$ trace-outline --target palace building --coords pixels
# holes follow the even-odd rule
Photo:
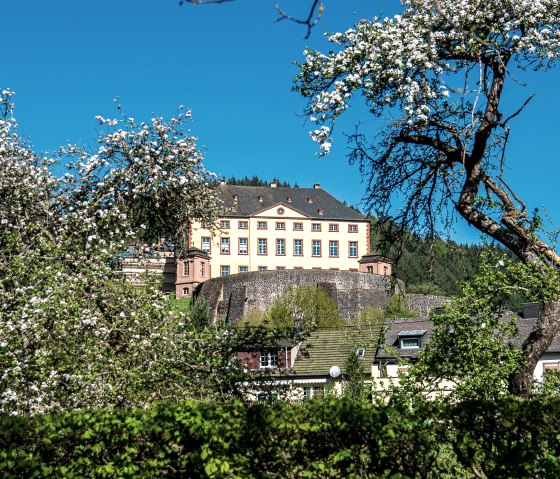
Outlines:
[[[196,286],[210,278],[257,271],[301,269],[310,270],[334,270],[359,271],[385,275],[391,275],[391,264],[383,257],[370,252],[370,222],[358,212],[330,195],[317,184],[312,188],[279,187],[274,181],[266,187],[227,185],[223,181],[218,188],[223,205],[223,213],[216,225],[192,224],[189,230],[189,248],[185,259],[177,261],[175,289],[177,297],[189,297]]]

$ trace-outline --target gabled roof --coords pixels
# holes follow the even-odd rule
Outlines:
[[[294,374],[302,376],[320,376],[325,377],[329,375],[329,371],[332,366],[338,366],[344,375],[344,366],[350,354],[356,354],[358,348],[365,348],[365,355],[363,359],[365,373],[370,373],[378,340],[381,332],[381,326],[369,328],[360,328],[352,327],[332,329],[319,329],[313,332],[305,341],[302,346],[303,351],[299,352],[293,368]]]
[[[335,198],[324,190],[320,188],[265,187],[255,186],[221,185],[217,189],[223,202],[226,216],[241,217],[247,217],[277,205],[283,204],[300,212],[311,219],[330,220],[365,221],[364,217],[359,213]]]

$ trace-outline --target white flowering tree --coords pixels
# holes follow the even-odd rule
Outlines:
[[[539,220],[528,213],[522,200],[509,186],[504,175],[511,120],[521,112],[531,97],[510,111],[504,107],[503,94],[506,82],[515,82],[519,69],[544,70],[554,65],[560,55],[560,1],[550,0],[402,0],[403,13],[387,19],[363,20],[347,31],[329,36],[335,48],[328,54],[307,49],[295,87],[308,101],[305,113],[317,126],[311,134],[325,155],[331,148],[331,133],[338,117],[344,113],[356,95],[360,95],[373,116],[385,121],[379,133],[374,135],[358,130],[350,136],[351,148],[350,161],[358,164],[368,183],[367,200],[380,218],[391,218],[403,229],[410,228],[419,232],[433,231],[438,224],[450,225],[456,211],[472,225],[510,249],[524,262],[560,264],[560,257],[538,233]],[[527,369],[511,379],[511,390],[519,394],[528,394],[531,389],[531,370],[560,327],[558,302],[547,303],[534,332],[523,346]],[[396,212],[391,207],[394,203],[403,205]]]
[[[168,121],[156,118],[147,124],[138,124],[123,115],[114,120],[98,118],[102,129],[94,152],[71,146],[65,147],[57,160],[39,156],[18,134],[16,122],[12,115],[11,90],[3,90],[0,102],[0,259],[0,414],[38,413],[53,410],[101,406],[145,406],[156,400],[185,398],[223,397],[233,393],[243,371],[236,362],[234,345],[240,341],[237,333],[218,327],[193,326],[186,315],[172,311],[157,285],[134,286],[122,279],[113,267],[115,255],[131,241],[157,242],[164,234],[181,239],[189,220],[212,221],[219,207],[212,185],[214,176],[205,170],[194,138],[182,130],[190,114],[181,110],[177,116]]]

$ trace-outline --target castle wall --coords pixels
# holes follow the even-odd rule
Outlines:
[[[367,307],[374,307],[383,308],[389,296],[390,284],[389,278],[384,276],[348,271],[318,270],[288,270],[284,271],[274,271],[252,272],[211,279],[205,282],[200,290],[199,297],[205,300],[215,314],[225,316],[228,322],[235,323],[239,321],[248,310],[266,311],[274,301],[288,286],[297,287],[304,285],[315,284],[338,304],[345,319],[349,321],[361,310]],[[400,281],[399,290],[404,291],[404,284]]]

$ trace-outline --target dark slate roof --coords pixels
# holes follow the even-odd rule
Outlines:
[[[328,376],[331,366],[338,366],[344,375],[344,366],[349,355],[356,352],[359,347],[365,348],[364,367],[366,373],[370,373],[378,340],[381,332],[381,327],[368,329],[348,327],[339,329],[319,329],[313,332],[308,339],[304,342],[295,362],[293,370],[296,375],[303,376]]]
[[[514,345],[515,344],[520,347],[523,342],[528,336],[532,330],[537,320],[536,318],[531,318],[529,319],[518,319],[517,326],[519,334],[519,338],[514,341]],[[560,352],[560,332],[554,338],[551,344],[547,350],[547,352],[552,353],[556,353]]]
[[[430,338],[435,327],[431,319],[427,318],[404,318],[402,319],[392,319],[386,320],[386,328],[384,346],[378,348],[376,353],[375,360],[386,360],[395,358],[395,352],[399,357],[406,358],[416,358],[418,353]],[[524,341],[532,330],[537,320],[536,318],[524,319],[512,312],[505,312],[500,319],[502,321],[509,321],[516,318],[516,324],[518,331],[518,336],[511,339],[511,343],[520,348]],[[399,336],[407,336],[408,333],[419,333],[417,334],[409,334],[408,336],[414,336],[421,337],[421,347],[417,349],[400,349]],[[552,353],[560,352],[560,332],[554,338],[547,352]]]
[[[338,200],[321,188],[262,187],[228,185],[222,185],[217,188],[223,202],[226,216],[243,217],[252,215],[281,203],[287,207],[292,208],[308,217],[313,219],[330,220],[364,221],[364,217],[359,213]],[[319,214],[319,209],[323,209],[323,215]],[[237,194],[237,203],[233,198]],[[261,195],[264,201],[258,200]],[[313,203],[307,202],[310,197]]]
[[[385,320],[385,325],[384,346],[379,347],[376,353],[375,360],[385,360],[395,358],[395,353],[402,358],[416,358],[423,345],[429,340],[434,329],[435,329],[433,321],[426,317],[424,318],[413,318],[391,319]],[[402,349],[400,347],[399,336],[416,337],[421,337],[421,347],[417,349],[412,348]]]

